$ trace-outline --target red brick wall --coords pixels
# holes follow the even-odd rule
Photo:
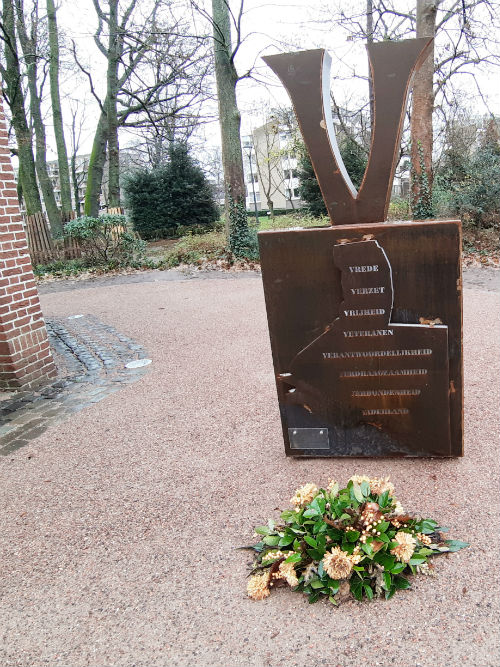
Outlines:
[[[18,204],[16,185],[8,147],[6,124],[0,100],[0,390],[21,387],[28,388],[44,382],[56,375],[56,370],[52,357],[28,250],[27,241]]]

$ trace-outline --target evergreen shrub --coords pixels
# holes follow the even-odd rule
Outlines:
[[[209,182],[201,169],[189,154],[188,147],[184,144],[172,144],[169,151],[169,162],[164,166],[149,170],[139,170],[129,176],[125,183],[125,192],[127,205],[134,228],[144,239],[157,239],[178,236],[190,228],[200,231],[208,231],[219,217],[219,211]]]

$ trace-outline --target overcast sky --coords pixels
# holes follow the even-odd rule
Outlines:
[[[344,30],[325,20],[325,9],[333,5],[334,1],[305,0],[301,2],[278,0],[267,3],[260,0],[246,0],[242,24],[245,40],[237,57],[237,69],[241,73],[253,67],[254,78],[244,80],[237,85],[238,100],[242,114],[242,134],[248,133],[264,121],[266,109],[272,106],[289,104],[288,98],[281,85],[260,58],[261,55],[291,50],[324,47],[333,56],[332,73],[336,97],[340,103],[350,99],[352,103],[366,101],[368,94],[366,82],[352,77],[353,73],[367,76],[367,60],[364,45],[361,41],[349,41]],[[101,72],[96,78],[97,86],[103,90],[105,83],[105,61],[93,43],[96,20],[91,0],[60,0],[59,21],[67,44],[74,38],[81,58],[92,63],[94,72]],[[81,153],[89,153],[99,108],[88,91],[88,86],[84,77],[66,73],[62,86],[72,99],[86,100],[86,116]],[[490,110],[500,115],[500,93],[498,85],[492,86],[492,80],[498,81],[498,73],[493,71],[488,76],[480,74],[479,78]],[[463,77],[464,104],[468,104],[478,113],[485,113],[487,109],[467,79]],[[218,125],[214,122],[204,127],[198,139],[215,146],[219,141]],[[351,0],[344,3],[347,12],[355,5],[366,6],[361,0]],[[64,112],[66,124],[70,122],[69,104],[67,100]],[[120,145],[125,146],[133,139],[123,133]],[[413,6],[414,2],[400,1],[397,7]],[[53,149],[50,158],[56,158]],[[205,7],[211,3],[205,0]],[[239,6],[239,0],[233,4]]]

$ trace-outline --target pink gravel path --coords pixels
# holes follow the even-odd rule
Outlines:
[[[0,526],[1,542],[0,665],[270,666],[455,666],[493,667],[498,665],[498,474],[499,340],[498,293],[465,289],[466,456],[462,460],[293,460],[284,458],[260,278],[250,276],[238,279],[126,284],[48,293],[42,299],[46,315],[94,314],[144,345],[154,361],[150,372],[139,382],[86,409],[43,434],[29,446],[0,461]],[[233,548],[252,541],[252,526],[272,515],[274,508],[283,507],[297,485],[309,481],[325,483],[330,476],[344,482],[353,474],[391,475],[404,505],[441,520],[453,537],[472,542],[471,548],[437,561],[438,577],[416,579],[412,590],[399,593],[389,602],[308,605],[306,599],[283,588],[259,604],[245,597],[247,553]]]

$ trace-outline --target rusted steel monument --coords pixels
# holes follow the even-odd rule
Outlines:
[[[400,142],[403,120],[412,77],[426,57],[430,40],[417,39],[398,42],[384,42],[368,46],[375,102],[374,123],[369,161],[358,193],[346,172],[337,146],[329,102],[330,58],[323,49],[264,57],[288,91],[332,222],[330,227],[265,231],[258,233],[269,326],[286,453],[293,456],[462,456],[463,427],[461,251],[461,226],[458,220],[385,223]]]

